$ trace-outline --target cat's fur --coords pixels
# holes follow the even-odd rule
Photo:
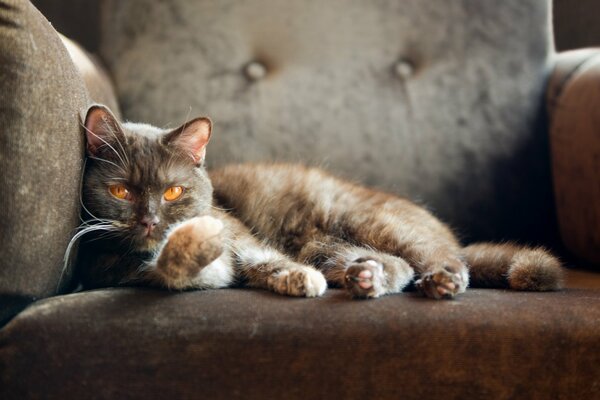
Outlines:
[[[370,298],[401,291],[416,278],[415,286],[427,296],[435,299],[451,297],[467,289],[471,266],[471,285],[529,290],[555,290],[560,288],[562,273],[559,261],[542,248],[532,249],[509,244],[478,244],[462,248],[450,229],[427,211],[405,199],[340,180],[318,169],[286,164],[233,165],[208,174],[203,167],[205,150],[211,133],[211,121],[203,118],[193,120],[170,132],[143,124],[119,123],[105,107],[95,106],[88,111],[86,122],[88,161],[84,180],[83,201],[89,221],[80,252],[79,269],[84,288],[130,284],[146,284],[175,289],[216,288],[237,284],[268,289],[283,294],[309,297],[322,295],[328,285],[343,287],[354,297]],[[108,192],[108,184],[122,183],[134,194],[130,200],[118,200]],[[165,189],[173,184],[185,187],[184,195],[176,201],[166,202],[162,197]]]

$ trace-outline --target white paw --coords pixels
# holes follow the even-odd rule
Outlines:
[[[269,278],[269,284],[272,289],[278,293],[292,296],[305,297],[315,297],[323,295],[327,287],[327,283],[322,273],[312,268],[304,267],[306,268],[283,269]]]
[[[223,230],[224,226],[221,221],[210,216],[203,216],[199,217],[195,217],[182,223],[175,228],[171,233],[172,236],[178,232],[185,232],[194,238],[197,242],[203,242],[219,234]]]
[[[304,285],[305,289],[305,297],[315,297],[323,295],[327,288],[327,283],[325,278],[322,273],[316,270],[311,269],[307,269],[305,277],[305,281]]]

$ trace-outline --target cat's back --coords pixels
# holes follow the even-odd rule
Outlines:
[[[334,177],[322,170],[297,164],[271,163],[262,163],[258,164],[243,164],[231,165],[209,172],[217,200],[221,199],[237,208],[243,205],[253,208],[258,207],[268,201],[277,201],[281,204],[284,199],[294,199],[298,202],[312,202],[350,190],[351,185]]]
[[[312,215],[319,214],[327,217],[351,209],[357,210],[366,206],[376,206],[400,199],[381,192],[371,190],[336,177],[318,168],[295,164],[272,163],[230,165],[209,173],[213,184],[216,202],[224,208],[231,209],[242,215],[250,215],[268,211],[272,216],[275,209],[278,215],[289,215],[297,210],[309,210]]]

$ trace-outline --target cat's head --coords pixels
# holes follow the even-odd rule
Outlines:
[[[179,222],[208,212],[212,199],[212,186],[203,165],[207,143],[211,135],[212,124],[208,118],[196,118],[173,130],[160,129],[146,124],[128,123],[119,123],[107,107],[96,105],[88,110],[85,122],[87,160],[83,186],[83,203],[86,211],[94,222],[110,224],[118,228],[110,233],[134,251],[154,251],[164,239],[170,227]]]

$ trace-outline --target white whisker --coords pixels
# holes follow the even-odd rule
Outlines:
[[[83,228],[73,236],[69,242],[63,258],[63,266],[57,286],[57,290],[60,286],[65,272],[68,267],[71,260],[71,254],[74,245],[75,245],[79,238],[88,233],[95,231],[113,231],[118,229],[117,227],[111,224],[98,224],[78,228],[78,229]]]
[[[127,171],[122,167],[115,163],[111,161],[97,157],[92,156],[88,156],[89,159],[105,162],[114,166],[124,173]]]

